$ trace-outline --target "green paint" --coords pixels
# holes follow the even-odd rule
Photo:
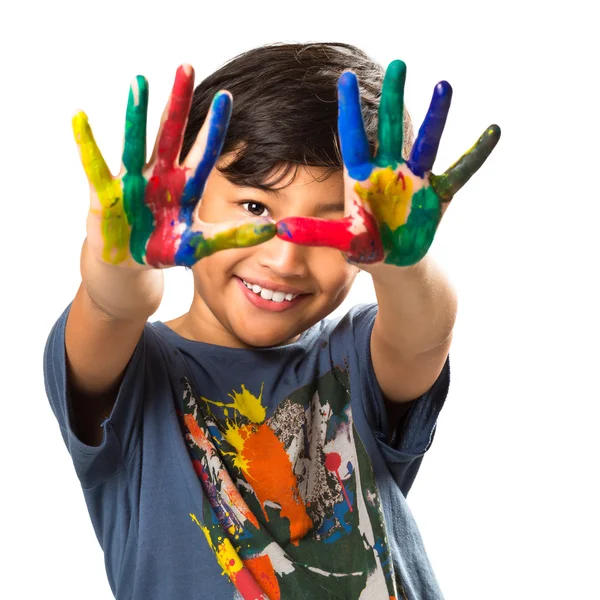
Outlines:
[[[144,201],[146,182],[142,172],[146,159],[146,132],[148,101],[149,92],[147,80],[142,76],[137,76],[136,81],[138,90],[136,102],[133,86],[130,88],[126,114],[125,137],[123,156],[123,164],[127,172],[123,177],[123,196],[124,208],[128,221],[131,226],[130,252],[134,260],[141,264],[145,264],[145,251],[148,240],[153,230],[154,222],[153,216],[149,208]]]
[[[138,98],[136,102],[133,86],[130,86],[126,115],[125,132],[125,138],[123,154],[123,163],[129,174],[140,174],[145,164],[146,148],[146,125],[147,119],[148,97],[149,93],[147,80],[143,76],[137,75],[136,82],[138,90]]]
[[[449,202],[452,198],[465,184],[482,165],[491,153],[496,145],[500,137],[500,128],[496,125],[490,125],[471,149],[464,154],[441,175],[437,176],[431,174],[430,179],[431,185],[435,190],[439,197],[445,202]]]
[[[384,168],[390,166],[395,169],[398,163],[404,162],[402,158],[404,118],[404,88],[406,76],[406,65],[403,61],[395,60],[389,65],[385,75],[379,109],[378,140],[378,148],[374,161],[377,166]]]
[[[194,249],[194,256],[197,261],[220,250],[247,247],[260,244],[274,237],[276,233],[276,224],[271,222],[263,224],[248,223],[240,225],[228,230],[220,232],[209,238],[199,235],[190,240],[190,244]]]
[[[441,216],[441,212],[439,199],[431,186],[420,190],[413,196],[410,214],[405,224],[392,231],[385,223],[380,225],[380,232],[386,255],[384,263],[399,266],[409,266],[415,264],[425,256],[433,241]]]

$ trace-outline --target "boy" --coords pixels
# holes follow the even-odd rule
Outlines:
[[[103,549],[110,586],[118,599],[241,598],[437,599],[442,597],[405,499],[431,440],[449,385],[448,354],[457,303],[451,286],[426,254],[447,201],[486,158],[499,136],[497,127],[439,179],[429,174],[449,106],[451,89],[438,83],[430,111],[411,154],[412,130],[402,100],[405,70],[399,60],[390,65],[381,97],[383,70],[355,47],[343,44],[282,44],[255,49],[234,59],[193,89],[193,70],[180,66],[150,161],[145,165],[147,84],[141,76],[133,82],[128,103],[122,172],[113,179],[99,153],[83,112],[73,118],[74,131],[91,188],[91,203],[81,261],[82,285],[50,333],[45,354],[46,390],[80,479],[96,534]],[[189,312],[167,323],[147,321],[160,304],[163,287],[162,268],[177,265],[192,268],[195,290]],[[341,319],[325,319],[344,300],[360,267],[372,274],[379,305],[357,306]],[[336,85],[339,77],[339,124]]]

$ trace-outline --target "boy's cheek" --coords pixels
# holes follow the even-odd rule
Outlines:
[[[320,289],[325,292],[336,296],[340,293],[347,294],[358,273],[360,270],[357,266],[346,261],[344,255],[339,251],[331,248],[319,247],[311,248],[310,259],[311,271],[314,277],[318,279]]]

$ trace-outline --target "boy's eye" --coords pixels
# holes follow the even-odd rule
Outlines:
[[[253,201],[248,201],[240,203],[248,212],[254,216],[262,217],[266,217],[268,213],[268,209],[264,205],[259,202]],[[264,214],[266,210],[266,214]]]

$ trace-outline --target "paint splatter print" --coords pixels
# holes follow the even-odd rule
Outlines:
[[[350,403],[348,372],[339,367],[278,401],[273,414],[267,414],[262,389],[248,389],[242,382],[233,388],[227,398],[208,398],[195,394],[188,380],[184,379],[183,403],[180,421],[192,463],[209,501],[203,504],[203,514],[189,516],[214,553],[224,576],[229,578],[237,590],[235,597],[245,600],[271,600],[305,598],[357,600],[399,599],[405,596],[393,570],[378,493],[369,459],[355,428]]]

